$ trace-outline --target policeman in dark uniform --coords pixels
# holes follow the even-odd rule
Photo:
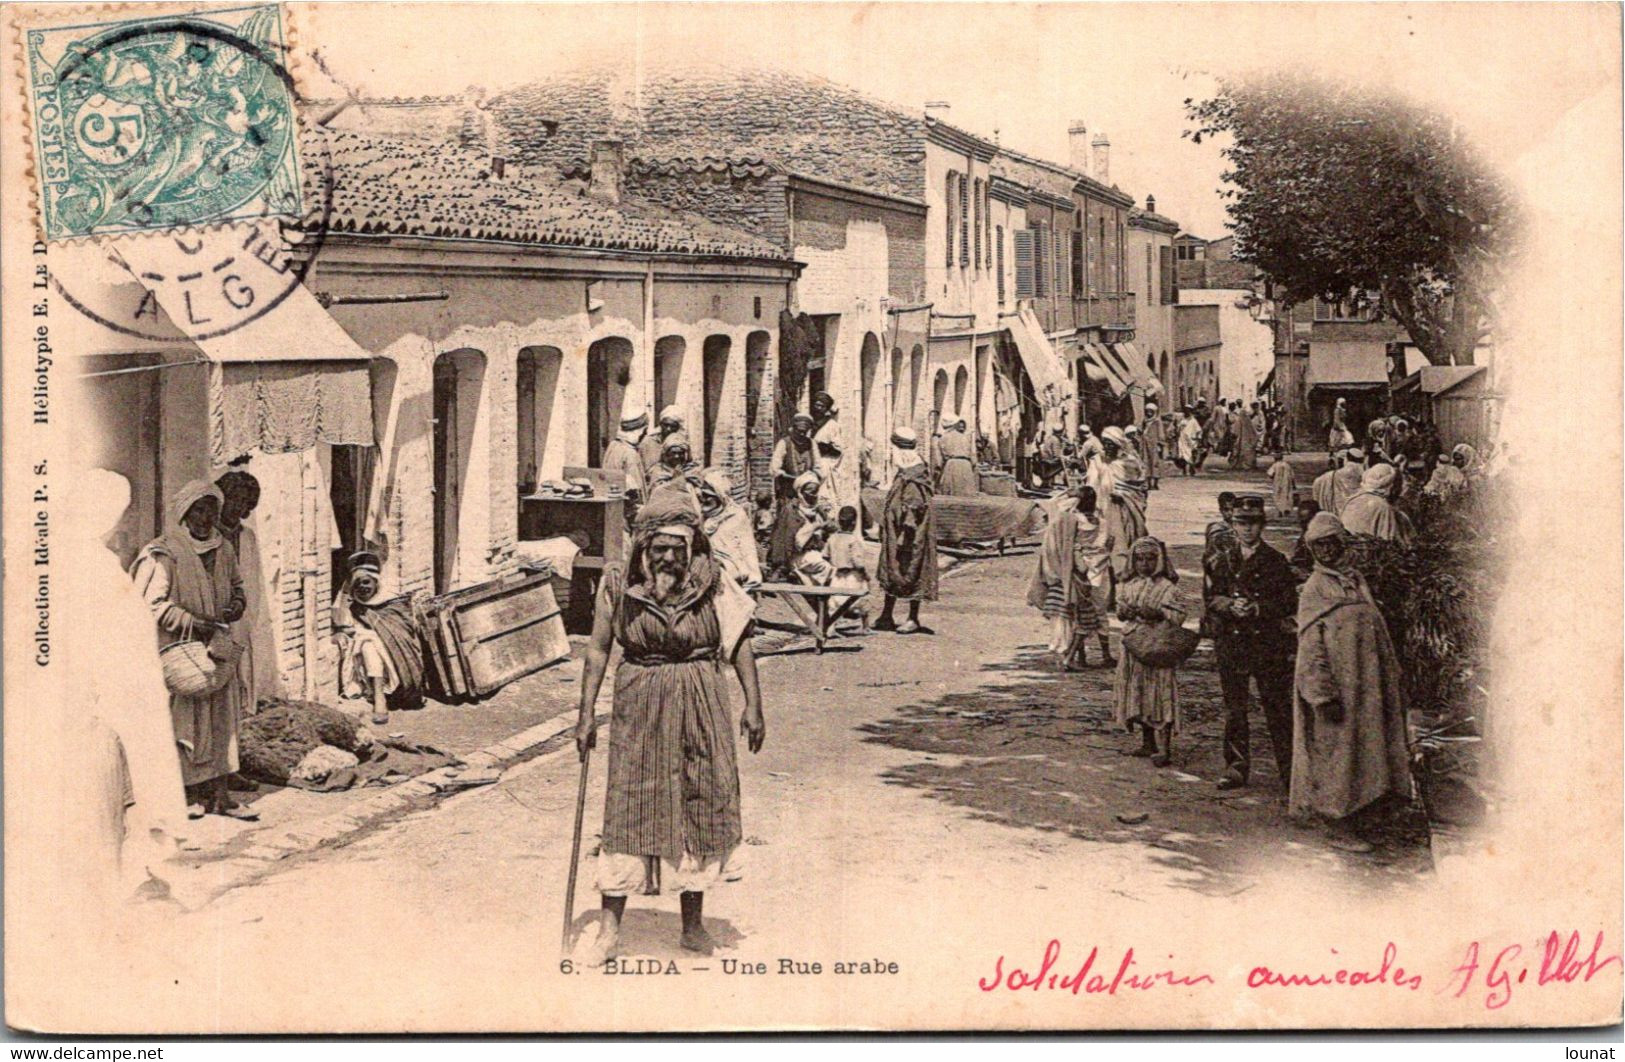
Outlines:
[[[1293,657],[1295,650],[1294,620],[1297,604],[1297,582],[1285,556],[1262,541],[1266,505],[1262,495],[1248,494],[1236,498],[1233,523],[1240,554],[1229,564],[1207,566],[1204,576],[1205,629],[1213,636],[1226,714],[1224,737],[1225,773],[1217,787],[1224,790],[1246,786],[1250,771],[1249,718],[1251,684],[1257,685],[1282,785],[1289,785],[1293,735],[1292,730]]]

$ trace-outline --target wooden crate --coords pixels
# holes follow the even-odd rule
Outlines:
[[[464,588],[432,599],[426,604],[427,632],[432,667],[446,697],[455,700],[484,697],[515,680],[571,655],[563,617],[554,595],[549,574],[531,574]]]

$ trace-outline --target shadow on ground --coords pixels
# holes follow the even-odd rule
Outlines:
[[[1208,895],[1232,895],[1251,888],[1262,869],[1290,862],[1339,872],[1354,881],[1382,888],[1430,871],[1426,826],[1419,812],[1402,812],[1367,835],[1378,847],[1370,855],[1352,855],[1328,848],[1322,832],[1290,821],[1260,711],[1256,707],[1251,731],[1252,785],[1223,793],[1214,784],[1222,769],[1222,703],[1209,645],[1206,641],[1178,676],[1186,730],[1175,738],[1173,764],[1161,769],[1126,753],[1139,743],[1112,720],[1112,671],[1102,668],[1064,674],[1042,644],[1020,646],[1012,659],[982,665],[979,687],[902,708],[891,717],[860,726],[867,741],[922,754],[919,760],[884,772],[885,783],[916,789],[968,811],[973,817],[1007,826],[1059,833],[1079,840],[1147,846],[1153,860],[1172,871],[1175,884]],[[1181,596],[1192,609],[1201,590],[1188,579],[1181,582]],[[1175,562],[1186,569],[1200,564],[1193,547]]]

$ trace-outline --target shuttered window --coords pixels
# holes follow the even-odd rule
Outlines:
[[[994,228],[994,258],[996,262],[997,292],[998,303],[1002,307],[1006,301],[1004,230],[1002,226]]]
[[[1061,234],[1054,229],[1050,229],[1050,281],[1050,296],[1058,296],[1061,292],[1061,282],[1066,276],[1066,263],[1060,260],[1064,249],[1061,245]]]
[[[970,233],[969,229],[970,223],[968,206],[969,182],[962,176],[958,182],[959,200],[960,252],[960,266],[966,266],[970,265]]]
[[[987,228],[988,241],[986,267],[991,269],[994,264],[994,247],[992,237],[991,206],[990,197],[990,182],[984,182],[982,191],[983,199],[983,210],[984,224]],[[1002,240],[998,250],[1002,253]]]
[[[1070,234],[1071,252],[1070,270],[1071,276],[1071,289],[1075,297],[1081,297],[1084,292],[1084,268],[1083,235],[1081,230],[1074,229]]]
[[[1169,246],[1162,246],[1158,248],[1160,273],[1160,288],[1161,304],[1166,305],[1177,303],[1177,291],[1175,285],[1175,271],[1173,267],[1173,248]]]
[[[954,243],[957,226],[954,212],[958,201],[956,182],[957,174],[949,172],[946,179],[945,206],[946,264],[951,267],[954,262]]]
[[[984,217],[983,180],[977,179],[975,183],[974,210],[975,214],[974,235],[974,250],[973,261],[976,269],[983,269],[984,223]]]
[[[1037,274],[1035,258],[1036,234],[1032,229],[1013,231],[1015,262],[1016,298],[1033,298],[1036,293],[1035,279]]]

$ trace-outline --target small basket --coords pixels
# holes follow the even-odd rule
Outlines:
[[[164,647],[159,654],[165,683],[170,692],[182,696],[208,696],[223,688],[235,671],[235,655],[230,663],[218,661],[211,656],[205,643],[193,640],[183,640]]]
[[[1171,668],[1183,663],[1194,651],[1202,637],[1199,633],[1171,623],[1145,624],[1123,637],[1124,650],[1144,665],[1157,668]]]

